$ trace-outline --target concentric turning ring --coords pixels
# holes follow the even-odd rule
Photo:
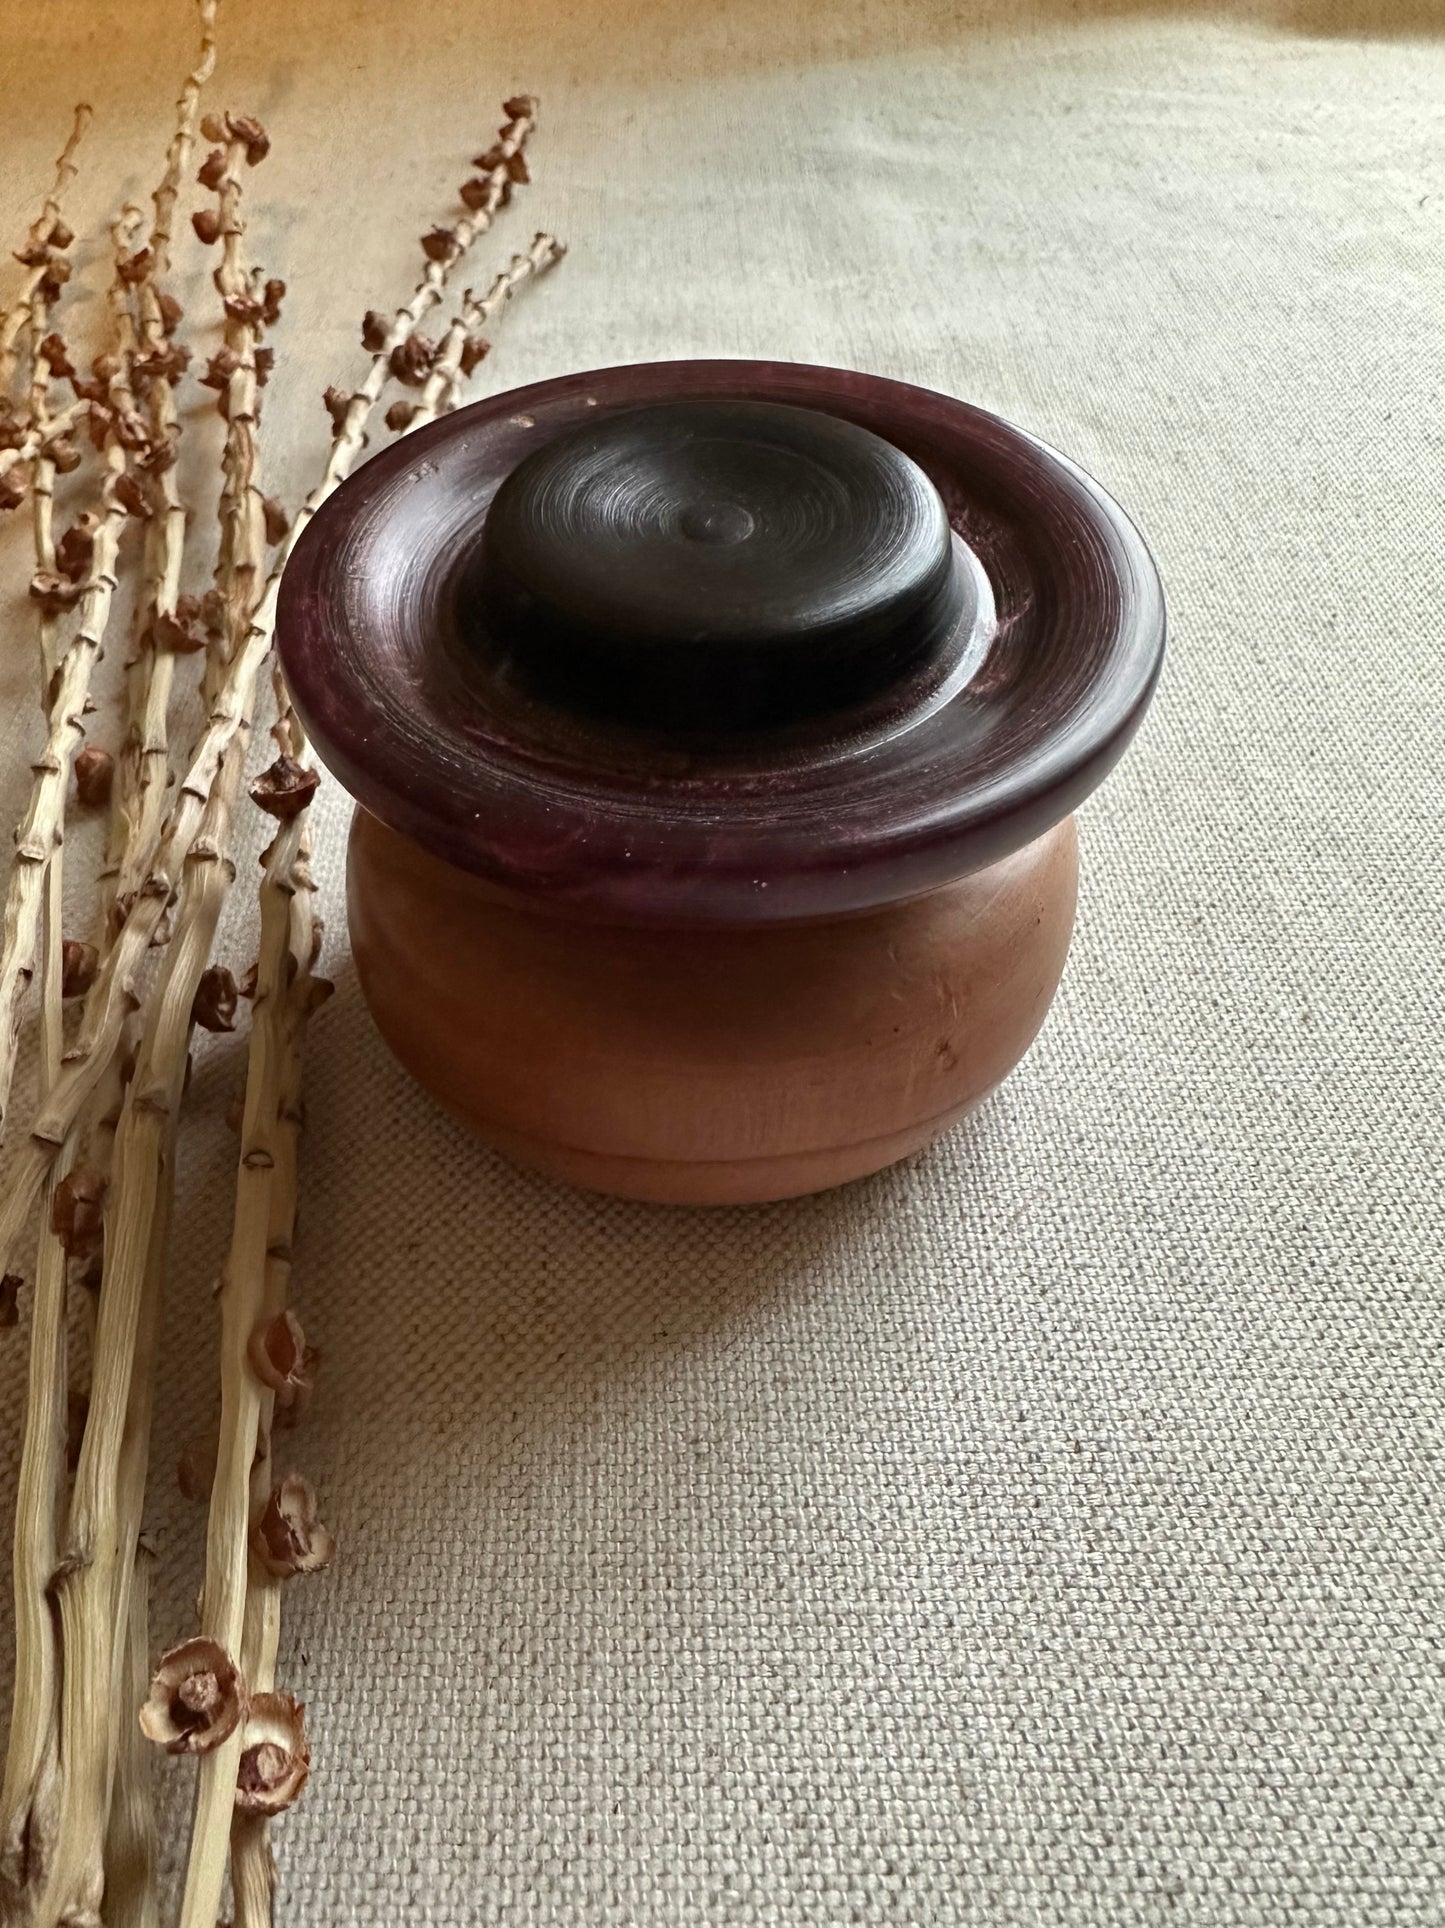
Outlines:
[[[476,566],[461,590],[460,626],[483,641],[505,637],[519,672],[539,694],[574,712],[663,730],[722,734],[773,727],[846,709],[891,685],[937,650],[962,613],[963,584],[942,502],[925,473],[896,447],[852,423],[811,410],[758,402],[698,401],[592,415],[531,455],[502,483],[486,518]]]

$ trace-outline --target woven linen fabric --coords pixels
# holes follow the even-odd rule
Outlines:
[[[287,1589],[281,1680],[309,1704],[313,1785],[276,1833],[285,1924],[1006,1928],[1418,1928],[1443,1921],[1441,1413],[1445,611],[1445,27],[1437,5],[1113,6],[933,0],[733,5],[226,0],[212,104],[260,114],[275,150],[251,181],[254,255],[291,284],[264,425],[266,476],[294,506],[325,448],[324,383],[356,379],[360,313],[405,298],[427,228],[518,86],[543,97],[534,173],[471,280],[548,223],[572,253],[499,327],[487,387],[649,356],[743,354],[851,364],[968,396],[1077,456],[1136,514],[1159,554],[1173,619],[1166,680],[1137,746],[1085,810],[1078,936],[1055,1012],[1026,1064],[975,1120],[905,1167],[832,1195],[767,1209],[693,1213],[609,1203],[515,1173],[441,1116],[387,1057],[348,965],[342,885],[347,799],[324,787],[317,861],[337,996],[312,1026],[296,1300],[325,1362],[313,1418],[285,1442],[342,1543],[335,1569]],[[195,30],[181,0],[37,2],[6,11],[0,231],[19,240],[79,95],[96,103],[71,219],[82,234],[153,183]],[[216,1410],[214,1280],[228,1237],[243,1034],[201,1041],[182,1147],[150,1495],[156,1648],[190,1631],[205,1522],[173,1489],[176,1453]],[[0,802],[16,818],[37,733],[24,526],[5,534]],[[10,1521],[24,1384],[26,1324],[0,1336],[0,1511]],[[182,474],[201,538],[215,496],[216,427],[193,388]],[[190,1772],[157,1756],[168,1898],[182,1867]],[[256,871],[245,850],[220,949],[239,968],[254,952]],[[205,257],[185,245],[178,279],[192,327],[214,327]],[[97,323],[107,264],[100,241],[82,251],[83,316]],[[67,845],[77,917],[94,864],[94,836]],[[10,1618],[0,1611],[0,1712],[8,1702]]]

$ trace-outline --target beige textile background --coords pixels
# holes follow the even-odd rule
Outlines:
[[[1445,184],[1445,9],[1431,4],[1112,7],[900,0],[618,5],[228,1],[214,102],[259,112],[275,137],[255,244],[292,286],[266,425],[269,473],[294,503],[324,445],[319,388],[358,369],[357,317],[410,288],[416,243],[516,86],[544,96],[537,177],[491,256],[548,221],[572,243],[569,261],[499,333],[492,385],[657,354],[755,354],[855,364],[968,395],[1076,454],[1130,505],[1157,547],[1172,602],[1173,654],[1156,710],[1129,760],[1083,814],[1085,882],[1076,948],[1054,1018],[1026,1066],[976,1122],[906,1169],[800,1205],[702,1216],[609,1204],[512,1173],[437,1114],[383,1054],[348,969],[341,891],[345,798],[325,789],[319,862],[338,996],[313,1028],[297,1295],[327,1365],[314,1419],[292,1443],[343,1543],[338,1567],[288,1593],[283,1679],[310,1703],[314,1786],[279,1832],[285,1922],[824,1927],[854,1923],[1364,1928],[1442,1923],[1442,1059]],[[181,0],[6,6],[0,232],[20,233],[78,93],[96,101],[75,225],[150,187],[194,30]],[[175,1451],[214,1409],[212,1282],[226,1239],[234,1142],[221,1123],[244,1047],[206,1041],[185,1140],[152,1493],[158,1643],[189,1631],[203,1520],[172,1492]],[[36,726],[20,552],[11,540],[0,609],[1,803],[13,819]],[[24,1334],[0,1335],[0,1504],[10,1518]],[[193,501],[213,496],[214,430],[200,415],[186,455]],[[252,954],[249,861],[223,943],[238,966]],[[162,1763],[172,1872],[187,1775]],[[188,305],[205,311],[204,263],[187,249]]]

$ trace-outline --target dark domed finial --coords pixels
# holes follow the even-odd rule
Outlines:
[[[488,512],[478,560],[464,572],[459,598],[459,629],[500,639],[522,681],[546,700],[575,714],[671,731],[731,733],[783,725],[844,710],[897,682],[953,633],[966,598],[942,501],[924,471],[891,443],[853,423],[820,411],[768,402],[720,399],[666,403],[596,416],[557,436],[520,463],[501,485]]]

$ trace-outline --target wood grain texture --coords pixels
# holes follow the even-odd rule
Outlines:
[[[348,876],[349,933],[362,989],[383,1036],[405,1066],[441,1103],[514,1160],[591,1188],[654,1201],[697,1204],[757,1202],[820,1190],[871,1173],[930,1143],[1006,1077],[1037,1034],[1062,973],[1074,914],[1078,856],[1072,818],[1009,859],[923,898],[853,918],[719,931],[685,931],[578,922],[504,893],[430,856],[361,810],[353,819]]]

